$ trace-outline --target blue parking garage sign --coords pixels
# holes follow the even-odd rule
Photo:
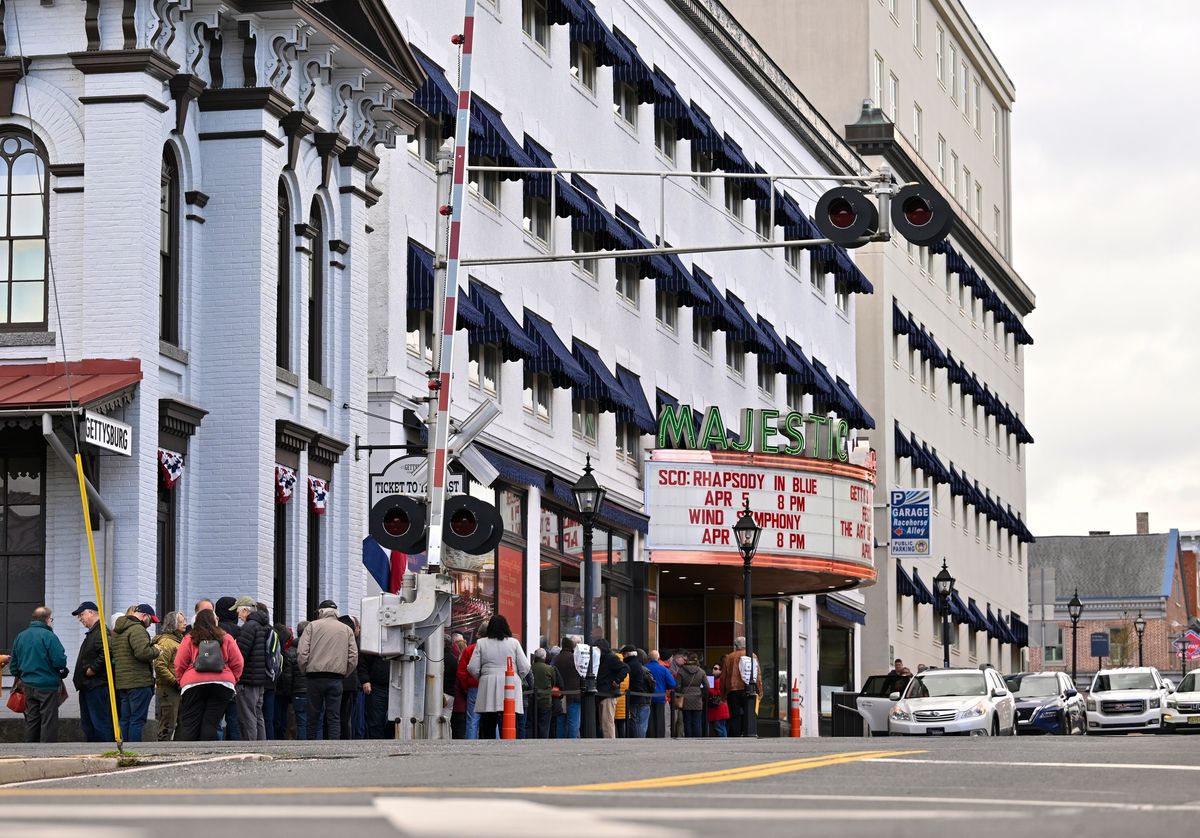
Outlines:
[[[927,489],[897,489],[890,492],[889,554],[894,558],[925,558],[931,555],[931,491]]]
[[[1090,634],[1091,656],[1097,658],[1104,658],[1110,656],[1110,638],[1108,632],[1095,632]]]

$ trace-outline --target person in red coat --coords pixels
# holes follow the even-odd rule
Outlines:
[[[219,724],[234,694],[235,686],[243,672],[244,659],[235,639],[218,626],[214,611],[206,609],[197,614],[191,632],[185,636],[176,653],[174,667],[182,693],[180,716],[175,739],[185,741],[216,741]],[[220,672],[199,672],[194,667],[200,644],[205,641],[215,641],[219,643],[224,666]]]
[[[465,711],[465,739],[474,740],[479,738],[479,716],[475,709],[475,705],[479,683],[478,679],[468,671],[468,666],[477,646],[473,643],[464,648],[458,660],[457,679],[460,688],[466,692]]]
[[[718,737],[727,737],[727,721],[730,717],[729,708],[722,694],[721,687],[721,666],[718,664],[713,666],[712,675],[708,689],[708,705],[706,709],[706,717],[713,734]]]

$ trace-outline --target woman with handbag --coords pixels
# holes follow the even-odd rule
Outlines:
[[[197,614],[191,632],[184,638],[175,654],[175,673],[182,692],[180,718],[175,738],[180,741],[216,741],[219,724],[234,694],[235,686],[243,671],[244,661],[235,639],[219,627],[214,611],[206,609]]]

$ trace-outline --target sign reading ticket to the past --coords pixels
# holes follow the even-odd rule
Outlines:
[[[873,567],[872,511],[874,472],[865,465],[748,452],[743,454],[657,450],[647,462],[645,488],[650,519],[647,546],[656,558],[662,550],[691,554],[696,560],[740,564],[740,553],[731,529],[747,501],[762,532],[754,562],[789,569],[812,569],[821,561],[823,571],[830,562]]]
[[[897,489],[890,492],[890,512],[889,553],[894,558],[925,558],[931,554],[931,491],[927,489]]]

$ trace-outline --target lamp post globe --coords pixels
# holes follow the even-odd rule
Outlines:
[[[744,594],[743,606],[746,648],[745,654],[750,663],[749,670],[749,677],[744,679],[745,685],[742,725],[742,736],[747,737],[757,737],[756,722],[757,682],[752,633],[752,563],[762,531],[761,527],[755,521],[747,499],[737,521],[732,528],[736,543],[743,556]]]
[[[1138,641],[1138,663],[1139,667],[1144,666],[1143,657],[1143,638],[1146,627],[1146,622],[1140,610],[1134,622],[1134,626]]]
[[[1076,587],[1072,598],[1068,603],[1067,609],[1072,625],[1072,684],[1077,685],[1077,626],[1083,610],[1083,605],[1078,596],[1078,591]]]
[[[582,734],[583,738],[596,738],[596,674],[593,667],[592,607],[595,595],[592,574],[592,549],[594,520],[602,504],[607,491],[596,482],[588,453],[585,463],[584,473],[573,486],[572,490],[583,528],[583,552],[584,642],[588,648],[588,661],[580,707]]]
[[[935,591],[940,599],[942,614],[943,665],[945,669],[950,667],[950,598],[954,591],[955,579],[948,570],[947,562],[943,558],[943,567],[934,578]]]

